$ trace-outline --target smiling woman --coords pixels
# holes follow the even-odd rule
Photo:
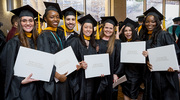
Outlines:
[[[34,27],[34,19],[32,17],[24,16],[20,18],[22,27],[25,32],[31,32]]]
[[[152,65],[150,64],[148,60],[147,59],[146,76],[145,74],[146,78],[145,86],[147,97],[148,99],[157,100],[179,100],[179,86],[178,73],[171,68],[171,66],[166,70],[168,71],[162,71],[150,72],[151,68],[152,70]],[[163,18],[163,15],[153,7],[152,7],[145,12],[144,13],[145,17],[142,28],[143,29],[142,34],[143,34],[141,38],[143,39],[141,40],[146,40],[147,49],[152,48],[159,47],[167,45],[174,44],[175,46],[176,51],[177,55],[179,53],[179,49],[177,46],[177,45],[171,35],[167,32],[162,30],[160,20],[164,19]],[[143,54],[144,54],[146,58],[148,53],[149,52],[145,51],[144,50]],[[163,82],[163,86],[162,84]]]
[[[60,18],[59,13],[53,10],[49,10],[47,16],[46,14],[46,18],[45,16],[44,19],[47,23],[47,27],[50,27],[57,28],[60,21]]]
[[[155,19],[153,15],[151,15],[147,17],[145,23],[145,25],[148,31],[153,31],[153,30],[156,26],[156,24]]]
[[[14,75],[14,66],[20,46],[28,47],[29,48],[36,49],[36,40],[38,35],[34,22],[34,17],[36,17],[38,16],[38,12],[28,5],[12,10],[11,12],[12,12],[20,18],[21,20],[18,21],[18,28],[17,32],[18,32],[15,37],[8,41],[3,50],[2,53],[1,57],[2,57],[0,61],[4,62],[3,63],[2,66],[3,70],[3,74],[5,77],[5,83],[7,84],[4,84],[6,88],[5,89],[5,100],[19,99],[36,100],[41,99],[39,95],[38,94],[36,81],[38,81],[39,80],[32,79],[32,74],[31,74],[25,78],[19,77]]]
[[[62,41],[60,37],[60,34],[63,34],[63,31],[59,31],[57,28],[60,21],[60,18],[62,18],[61,11],[59,4],[55,3],[48,2],[44,2],[44,3],[46,7],[45,13],[43,17],[47,24],[47,28],[45,28],[42,32],[42,34],[38,37],[37,42],[38,50],[39,50],[50,53],[54,54],[63,49],[64,48],[63,45]],[[65,80],[67,79],[66,74],[68,73],[62,74],[58,74],[60,73],[56,72],[56,66],[54,66],[53,69],[51,76],[50,82],[46,83],[45,82],[43,87],[45,91],[46,99],[57,100],[69,100],[70,98],[70,94],[67,88],[68,88],[68,82]],[[55,77],[58,81],[59,80],[56,84]]]
[[[102,28],[101,37],[100,35],[100,40],[97,40],[97,44],[99,49],[97,52],[100,54],[104,53],[108,53],[109,54],[110,66],[110,72],[111,74],[107,76],[97,79],[97,83],[96,83],[98,86],[97,97],[99,98],[96,100],[100,100],[100,97],[103,100],[117,100],[117,90],[112,88],[113,81],[116,82],[117,82],[118,76],[116,75],[121,73],[119,72],[120,64],[120,53],[121,45],[119,40],[115,40],[115,26],[117,25],[117,21],[115,17],[113,16],[109,16],[107,17],[101,17],[103,26]]]

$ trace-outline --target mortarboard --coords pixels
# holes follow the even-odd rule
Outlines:
[[[143,22],[144,16],[145,15],[142,15],[135,17],[139,19],[138,20],[139,22]]]
[[[77,16],[82,15],[80,13],[73,8],[71,7],[70,7],[66,8],[66,9],[62,11],[62,14],[66,17],[68,15],[72,15],[76,16],[76,12],[77,12]]]
[[[58,12],[61,20],[62,18],[62,13],[60,7],[58,3],[46,2],[44,2],[44,3],[46,7],[45,13],[46,12],[50,10],[53,10]]]
[[[120,21],[119,24],[119,26],[121,26],[123,22],[124,21]]]
[[[134,28],[138,27],[140,25],[138,23],[128,18],[126,18],[119,28],[119,30],[125,25],[126,25],[130,24],[134,26]]]
[[[41,18],[40,17],[40,22],[45,22],[45,20]],[[37,17],[33,19],[36,21],[38,21],[38,17]]]
[[[180,21],[180,17],[175,17],[173,20],[173,22]]]
[[[86,22],[88,23],[92,23],[94,27],[97,25],[97,21],[89,14],[79,19],[78,20],[78,21],[81,25]]]
[[[164,16],[156,9],[153,7],[150,8],[142,14],[146,15],[144,16],[150,15],[154,15],[158,17],[160,19],[158,20],[163,20]]]
[[[38,12],[30,6],[28,5],[24,5],[26,6],[23,6],[13,10],[11,10],[11,12],[20,17],[25,16],[30,16],[34,18],[34,17],[38,17]]]
[[[114,25],[115,26],[117,26],[117,22],[118,23],[115,17],[113,16],[108,16],[106,17],[101,17],[102,21],[101,22],[103,23],[108,22]]]

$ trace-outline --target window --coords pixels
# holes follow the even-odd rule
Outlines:
[[[166,0],[166,28],[167,28],[172,25],[173,25],[173,21],[171,20],[175,17],[178,17],[179,15],[179,1],[172,1]]]
[[[84,6],[83,8],[84,3],[83,5],[83,0],[57,0],[57,2],[60,6],[61,10],[63,10],[71,6],[72,7],[79,11],[84,12]]]
[[[105,16],[105,0],[86,0],[86,14],[91,14],[98,22],[100,19],[100,17]]]
[[[151,8],[152,6],[156,8],[161,14],[162,12],[162,0],[147,0],[147,9]]]
[[[137,21],[137,20],[136,16],[143,15],[143,0],[127,0],[126,4],[127,10],[126,11],[127,17],[135,21]]]
[[[59,3],[61,10],[63,10],[70,6],[71,6],[82,13],[83,13],[87,12],[85,13],[88,14],[90,13],[95,19],[99,21],[101,16],[105,16],[105,3],[109,1],[109,0],[23,0],[22,5],[26,5],[28,4],[35,8],[38,11],[42,14],[44,14],[44,11],[45,7],[43,2],[45,1],[46,2],[54,2],[58,1],[56,2]],[[84,2],[86,2],[86,5],[84,6]],[[83,8],[86,7],[86,12],[85,10],[84,12],[85,9]],[[106,11],[108,11],[107,9]]]

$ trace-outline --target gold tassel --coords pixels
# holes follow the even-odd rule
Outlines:
[[[38,31],[39,35],[41,32],[40,21],[40,17],[38,12]]]
[[[165,19],[165,16],[163,19],[163,30],[166,31]]]
[[[64,32],[65,38],[67,36],[66,33],[66,28],[64,16],[63,17],[64,28]]]
[[[100,39],[99,34],[99,23],[97,21],[96,33],[96,38],[95,39],[99,40]]]
[[[76,27],[78,32],[78,23],[77,19],[78,15],[77,17],[77,10],[76,13]]]

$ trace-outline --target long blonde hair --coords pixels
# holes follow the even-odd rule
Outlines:
[[[111,35],[107,45],[108,49],[107,48],[107,53],[109,53],[111,55],[113,53],[115,40],[115,26],[113,27],[113,31],[112,35]],[[107,22],[103,24],[102,29],[100,36],[101,39],[105,36],[104,31],[104,27],[106,23],[109,23]]]

